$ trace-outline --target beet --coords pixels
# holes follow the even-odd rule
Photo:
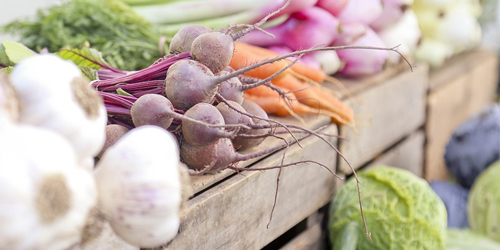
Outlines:
[[[194,25],[187,25],[182,28],[173,36],[169,45],[169,51],[171,54],[185,52],[191,52],[191,47],[193,40],[202,34],[214,31],[212,29],[202,25],[192,24]]]

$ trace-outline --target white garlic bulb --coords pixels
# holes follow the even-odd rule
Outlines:
[[[19,105],[19,101],[16,93],[11,83],[7,74],[0,72],[0,128],[1,130],[4,126],[8,126],[18,121],[20,108]]]
[[[105,151],[96,167],[95,174],[101,208],[108,219],[114,231],[122,238],[130,244],[141,247],[156,247],[168,242],[176,236],[180,223],[179,212],[181,204],[181,182],[178,168],[179,160],[179,151],[177,142],[173,135],[161,128],[149,125],[145,125],[131,130]]]
[[[66,249],[80,241],[81,232],[91,207],[95,205],[97,196],[95,183],[92,174],[78,166],[77,160],[73,149],[66,139],[54,132],[36,127],[24,125],[19,125],[0,132],[0,203],[0,249],[27,249],[31,250],[44,249]]]
[[[104,144],[107,115],[102,99],[95,90],[91,89],[90,82],[82,74],[78,67],[70,61],[66,61],[53,54],[42,54],[26,58],[16,65],[10,76],[11,81],[19,96],[21,103],[20,122],[49,129],[59,133],[69,140],[77,152],[77,156],[80,161],[87,161],[89,157],[95,157]]]

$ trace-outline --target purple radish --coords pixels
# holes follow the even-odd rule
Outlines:
[[[269,127],[268,129],[253,129],[245,133],[252,136],[257,136],[254,138],[246,138],[242,136],[238,135],[232,140],[234,148],[239,151],[244,150],[255,147],[262,143],[270,131]],[[269,119],[267,113],[257,104],[248,100],[244,100],[241,106],[244,108],[246,112],[261,118],[264,118],[262,119],[256,118],[252,119],[254,124],[258,126],[263,126],[269,123],[263,119]]]
[[[242,84],[239,78],[235,77],[232,78],[222,82],[219,84],[218,93],[226,99],[232,101],[233,101],[241,105],[243,103],[244,99],[244,92],[242,89]],[[216,75],[222,75],[230,73],[230,72],[224,70],[220,72]]]
[[[196,60],[200,62],[209,68],[213,73],[217,73],[229,66],[229,64],[232,58],[234,49],[234,43],[233,38],[229,35],[220,32],[214,31],[213,32],[205,33],[200,35],[193,40],[191,48],[191,56]]]
[[[101,158],[103,154],[107,149],[108,148],[116,143],[122,136],[126,134],[129,130],[127,127],[121,125],[115,124],[110,124],[106,126],[106,139],[104,144],[101,150],[96,156],[97,158]]]
[[[212,103],[216,94],[219,82],[210,69],[201,63],[191,60],[182,60],[175,63],[168,69],[165,81],[165,92],[167,97],[177,109],[186,110],[198,103]]]
[[[235,151],[232,141],[228,138],[220,138],[213,143],[209,145],[201,147],[191,145],[186,142],[181,143],[180,151],[181,161],[185,163],[188,167],[193,170],[198,174],[213,174],[221,171],[240,161],[244,161],[260,157],[277,151],[285,148],[296,142],[286,143],[277,146],[246,154],[242,154]],[[305,138],[308,136],[304,136],[296,139],[300,140]]]
[[[238,127],[246,128],[240,125],[236,126],[226,126],[222,116],[218,110],[212,105],[204,103],[197,104],[187,111],[184,115],[176,113],[175,109],[169,100],[164,96],[157,94],[147,94],[138,98],[132,106],[131,111],[132,119],[136,127],[147,125],[153,125],[161,127],[168,130],[174,119],[182,121],[182,130],[185,135],[185,139],[194,145],[207,145],[219,138],[224,137],[234,137],[236,130],[228,132],[222,129],[229,127]]]
[[[235,136],[237,130],[231,131],[227,131],[222,128],[225,126],[224,118],[217,108],[210,104],[204,103],[200,103],[187,110],[184,116],[208,124],[218,125],[221,127],[209,127],[186,120],[182,120],[182,132],[184,140],[191,145],[200,146],[205,146],[210,144],[221,138],[230,138]]]
[[[223,102],[219,103],[216,107],[218,109],[222,116],[224,120],[225,124],[243,124],[248,126],[252,126],[253,122],[252,118],[241,113],[242,112],[246,112],[246,110],[239,104],[233,101],[227,100],[227,104]],[[241,129],[240,132],[244,132]],[[228,106],[230,105],[231,107]]]
[[[237,29],[241,26],[236,25],[222,32],[216,31],[204,33],[198,36],[192,41],[191,48],[191,57],[207,66],[213,73],[217,73],[229,66],[229,64],[232,58],[234,49],[234,42],[250,32],[257,29],[267,22],[267,20],[280,13],[289,6],[292,12],[294,8],[298,8],[301,6],[312,5],[313,1],[300,1],[305,3],[301,5],[301,4],[290,5],[291,0],[287,0],[283,6],[277,10],[269,14],[253,25],[248,25],[244,30],[239,30]],[[238,31],[231,34],[234,29]]]
[[[191,47],[193,40],[202,34],[214,31],[212,29],[202,25],[192,24],[194,25],[187,25],[182,28],[173,36],[171,41],[169,45],[169,51],[171,54],[191,51]]]
[[[131,108],[131,115],[133,123],[137,127],[145,125],[153,125],[161,127],[165,129],[169,128],[173,121],[172,113],[174,113],[174,108],[171,102],[166,98],[158,94],[147,94],[138,98],[134,103]]]

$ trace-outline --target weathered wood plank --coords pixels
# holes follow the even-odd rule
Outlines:
[[[294,166],[282,170],[277,203],[269,228],[266,228],[274,200],[278,170],[256,171],[247,171],[232,177],[192,198],[183,214],[183,219],[179,235],[164,249],[259,249],[266,245],[321,207],[328,203],[332,196],[335,184],[335,178],[324,169],[316,165],[307,164]],[[285,163],[302,160],[313,159],[326,165],[334,170],[337,155],[327,144],[314,137],[310,137],[301,142],[302,148],[297,145],[292,145],[286,153]],[[279,164],[282,159],[281,153],[275,153],[249,168],[275,166]],[[324,131],[333,134],[337,133],[336,125],[331,125]],[[332,142],[336,143],[336,138],[330,138]]]
[[[426,125],[426,141],[427,141],[425,153],[425,178],[429,181],[446,179],[448,176],[444,161],[444,157],[445,147],[451,135],[456,128],[474,114],[495,100],[496,89],[498,80],[498,57],[493,53],[486,54],[477,52],[479,53],[473,54],[468,54],[464,60],[458,60],[454,63],[459,64],[451,69],[467,67],[460,67],[461,64],[473,65],[465,71],[458,73],[453,70],[454,74],[444,73],[438,74],[450,76],[447,83],[442,84],[429,93],[427,102],[428,110],[428,115]],[[444,68],[441,70],[445,71],[450,68]],[[471,58],[472,55],[477,56]]]
[[[453,79],[469,71],[477,66],[477,64],[491,57],[494,52],[486,50],[471,50],[452,57],[448,60],[441,66],[437,68],[431,68],[429,75],[430,77],[429,86],[429,90],[432,91],[442,85],[449,83],[450,79]]]
[[[321,226],[318,222],[317,224],[313,225],[300,234],[284,246],[279,249],[282,250],[318,250],[323,249],[324,245],[322,241],[323,239],[323,234]]]
[[[424,151],[425,135],[423,130],[418,130],[378,157],[373,160],[368,166],[385,165],[401,168],[408,170],[418,176],[423,178],[424,172]]]
[[[421,65],[412,72],[408,70],[368,88],[347,100],[358,116],[370,117],[369,124],[363,124],[366,120],[358,119],[358,134],[347,127],[341,127],[340,134],[348,139],[339,141],[339,148],[341,152],[350,163],[353,168],[358,168],[366,163],[395,143],[399,140],[413,132],[425,123],[425,104],[426,92],[428,84],[428,67],[425,65]],[[352,172],[347,163],[339,158],[338,171],[348,174]]]

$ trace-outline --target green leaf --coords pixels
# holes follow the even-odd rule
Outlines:
[[[2,43],[4,51],[8,61],[8,65],[12,66],[18,63],[22,60],[26,58],[38,54],[21,43],[10,41],[3,41]],[[4,59],[6,58],[0,58],[1,61],[2,59],[2,64]]]
[[[8,67],[2,68],[0,69],[0,73],[4,73],[8,74],[15,68],[11,66]]]
[[[95,69],[100,69],[108,65],[102,57],[101,53],[98,50],[91,48],[86,44],[79,49],[77,48],[74,49],[68,48],[63,49],[55,53],[62,58],[73,61],[77,66]]]
[[[0,46],[0,65],[5,66],[9,66],[10,64],[9,60],[8,59],[7,55],[5,51],[5,49],[1,43]]]

